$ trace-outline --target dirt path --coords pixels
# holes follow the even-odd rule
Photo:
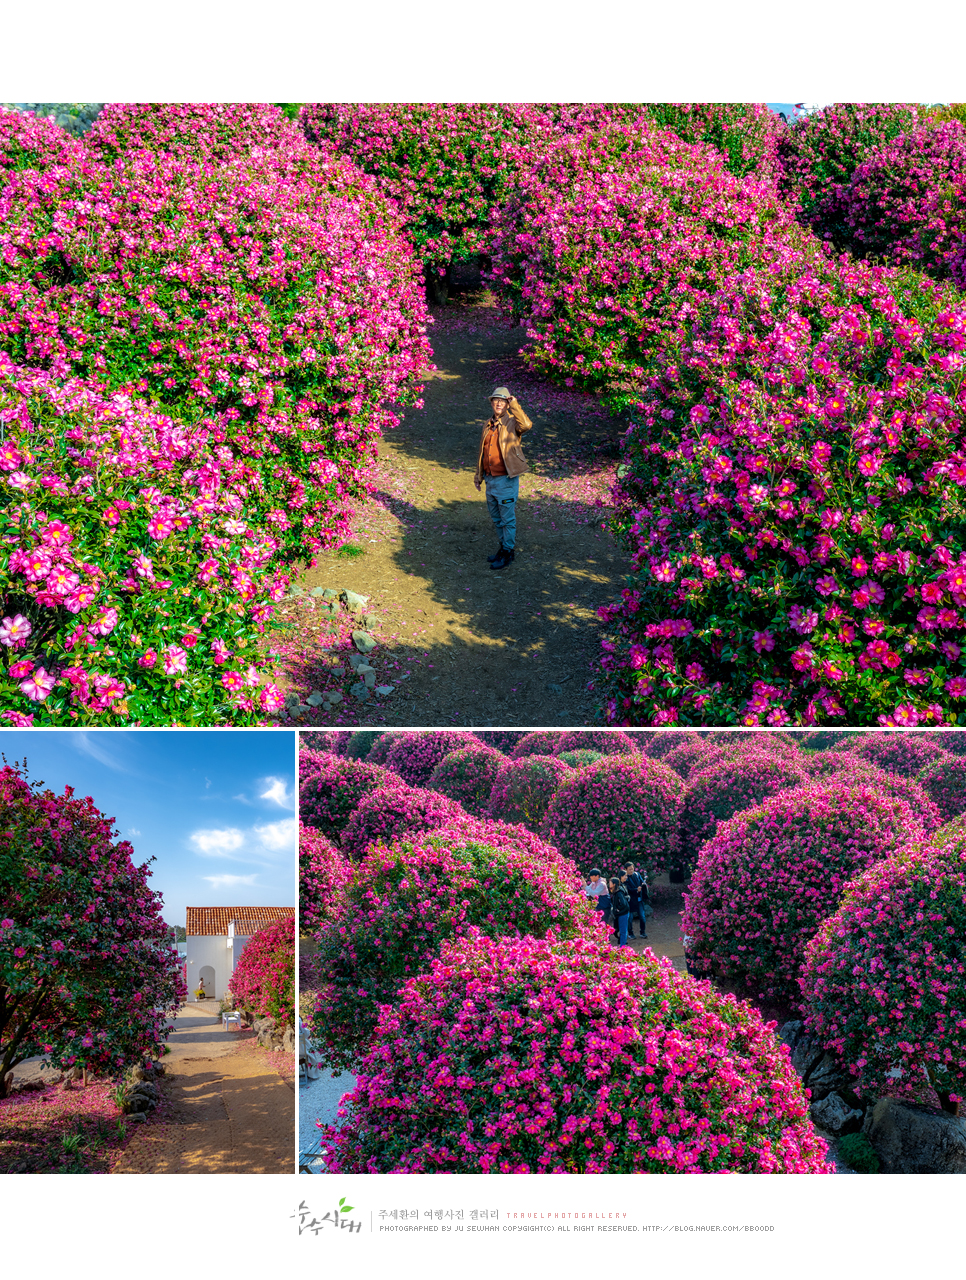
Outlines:
[[[295,1096],[293,1083],[282,1079],[265,1060],[271,1055],[246,1051],[254,1033],[223,1030],[221,1018],[207,1004],[186,1006],[176,1020],[165,1061],[163,1089],[169,1105],[165,1115],[142,1125],[111,1172],[115,1173],[246,1174],[294,1172]]]
[[[527,374],[517,353],[525,339],[523,328],[509,328],[485,292],[478,291],[436,311],[431,335],[438,371],[426,385],[424,409],[408,412],[402,424],[383,439],[377,473],[378,494],[361,509],[355,525],[356,555],[326,554],[301,580],[301,588],[346,588],[368,597],[369,629],[379,643],[370,660],[377,673],[377,685],[394,689],[360,707],[349,693],[354,680],[318,599],[287,603],[284,610],[292,627],[289,667],[294,690],[341,691],[345,700],[331,712],[320,711],[300,723],[571,725],[592,723],[594,702],[586,688],[599,647],[595,609],[620,591],[622,557],[606,528],[607,498],[617,455],[617,427],[589,396],[559,390]],[[473,486],[476,450],[491,391],[501,383],[512,389],[535,424],[524,445],[532,470],[521,481],[515,562],[503,572],[491,572],[486,559],[498,543],[483,497]]]

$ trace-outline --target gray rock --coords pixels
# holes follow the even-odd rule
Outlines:
[[[330,703],[336,705],[343,701],[343,696],[341,692],[333,691],[329,691],[325,696]]]
[[[839,1094],[832,1092],[823,1099],[810,1105],[810,1115],[813,1122],[832,1134],[837,1136],[860,1131],[863,1121],[863,1112],[859,1109],[851,1107]]]
[[[353,653],[349,655],[348,660],[350,666],[353,670],[357,670],[361,666],[368,666],[367,659],[360,653]]]
[[[779,1029],[778,1034],[779,1040],[793,1050],[799,1039],[803,1031],[803,1023],[799,1020],[785,1022]]]
[[[307,699],[307,704],[311,707],[317,707],[323,704],[324,700],[323,695],[317,692],[313,692]]]
[[[891,1174],[908,1173],[966,1174],[966,1119],[947,1115],[935,1109],[880,1097],[866,1115],[864,1130],[882,1162],[882,1172]]]
[[[390,685],[380,685],[375,688],[376,692],[381,695],[386,696],[394,692],[394,686]]]
[[[370,699],[370,694],[368,689],[364,683],[357,683],[351,687],[350,691],[353,697],[359,702],[364,703]]]
[[[316,587],[311,589],[310,594],[313,598],[320,599],[330,599],[337,593],[331,593],[328,588]]]
[[[299,705],[300,699],[300,695],[296,692],[288,692],[285,697],[285,706],[290,709]]]
[[[356,668],[356,673],[363,681],[368,688],[374,688],[376,680],[376,672],[371,666],[360,666]]]
[[[345,589],[341,593],[340,598],[350,613],[357,614],[363,613],[368,602],[369,597],[360,595],[349,590]]]
[[[852,1078],[839,1061],[832,1054],[824,1053],[810,1068],[804,1080],[806,1087],[810,1090],[813,1103],[824,1099],[834,1092],[838,1092],[853,1103],[858,1100]]]
[[[369,654],[376,646],[376,642],[372,636],[365,632],[360,630],[356,630],[352,632],[352,640],[357,650],[363,654]]]
[[[377,618],[370,614],[364,614],[359,619],[360,625],[365,628],[370,629],[377,623]]]
[[[146,1121],[147,1117],[145,1113],[141,1112],[136,1113],[129,1113],[125,1115],[125,1123],[138,1123]]]
[[[284,1033],[281,1046],[284,1051],[293,1052],[295,1048],[295,1033],[293,1027],[287,1027]]]
[[[798,1036],[792,1048],[791,1061],[794,1068],[806,1083],[811,1070],[825,1054],[824,1047],[813,1037],[804,1034]]]

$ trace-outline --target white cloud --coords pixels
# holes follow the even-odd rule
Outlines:
[[[107,736],[102,732],[91,734],[84,732],[70,734],[70,739],[75,749],[82,754],[90,757],[114,771],[129,775],[134,774],[133,770],[109,752],[106,748]],[[115,742],[122,740],[120,735],[112,735]]]
[[[253,886],[257,878],[257,874],[245,876],[226,874],[202,877],[210,884],[213,891],[240,886]]]
[[[277,804],[283,808],[293,808],[292,799],[289,794],[287,785],[284,779],[270,777],[265,780],[268,785],[266,790],[260,792],[260,798]]]
[[[245,843],[245,835],[235,827],[226,829],[200,829],[192,832],[189,838],[189,842],[200,854],[208,856],[229,856],[234,851],[242,848]]]
[[[129,828],[127,834],[132,837],[138,837],[142,835],[142,832],[136,828],[132,827],[133,828]]]
[[[295,818],[288,818],[260,826],[255,826],[253,830],[264,847],[271,850],[283,850],[295,847],[297,836],[297,824]]]

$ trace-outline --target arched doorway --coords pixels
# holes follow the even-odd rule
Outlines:
[[[216,998],[215,977],[214,967],[206,965],[201,968],[199,976],[199,985],[204,988],[205,998]]]

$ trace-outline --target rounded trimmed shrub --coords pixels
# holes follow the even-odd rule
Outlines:
[[[487,811],[489,816],[512,823],[522,823],[534,832],[539,831],[548,807],[557,789],[573,772],[572,766],[557,757],[546,755],[528,755],[520,758],[505,761],[492,785]]]
[[[826,1144],[808,1119],[808,1104],[787,1052],[754,1010],[676,973],[669,964],[646,954],[632,959],[594,938],[492,938],[474,930],[444,945],[428,971],[409,978],[390,1007],[383,1007],[372,1044],[360,1065],[356,1090],[344,1099],[341,1124],[322,1127],[328,1173],[628,1174],[661,1173],[831,1173]]]
[[[352,864],[327,837],[299,821],[299,912],[300,934],[312,934],[339,910],[346,885],[352,878]]]
[[[335,1068],[355,1068],[373,1033],[381,1005],[394,1003],[405,980],[428,969],[442,942],[475,926],[492,937],[527,934],[572,937],[601,927],[574,872],[568,884],[546,861],[492,838],[486,842],[444,832],[432,832],[371,849],[347,889],[343,911],[319,933],[319,994],[312,1034],[325,1060]]]
[[[257,150],[276,150],[297,136],[297,131],[274,103],[106,103],[84,140],[85,149],[109,163],[132,152],[142,150],[186,158],[210,164],[227,162]]]
[[[724,753],[708,741],[696,741],[691,739],[684,741],[661,757],[661,761],[675,772],[684,780],[688,779],[693,772],[707,767],[717,760],[724,758]]]
[[[512,731],[504,730],[475,730],[474,734],[484,743],[505,754],[509,754],[512,749],[526,734],[525,730]]]
[[[510,759],[521,759],[530,755],[556,756],[567,734],[566,731],[537,730],[524,734],[514,746],[510,754]]]
[[[583,768],[595,762],[603,757],[601,753],[590,750],[572,750],[561,752],[556,758],[572,768]]]
[[[844,196],[845,219],[849,229],[853,252],[897,265],[911,265],[941,280],[950,276],[953,256],[966,225],[966,131],[959,120],[928,125],[897,136],[856,167]]]
[[[943,1109],[955,1112],[955,1101],[966,1093],[966,957],[962,946],[966,933],[966,842],[961,838],[941,850],[925,845],[900,851],[865,871],[848,886],[836,911],[826,919],[808,945],[801,980],[807,1026],[843,1060],[869,1091],[919,1091],[924,1072],[939,1096]]]
[[[471,732],[464,730],[439,730],[429,729],[406,731],[394,739],[385,760],[386,767],[394,772],[411,786],[423,786],[427,784],[433,771],[443,758],[451,752],[460,748],[478,746],[478,741]]]
[[[362,799],[390,782],[391,776],[386,769],[364,762],[321,752],[314,771],[299,784],[299,812],[302,823],[320,831],[330,839],[337,841]]]
[[[388,730],[380,734],[371,747],[366,757],[367,762],[371,764],[386,765],[387,759],[392,746],[403,731]]]
[[[563,751],[574,750],[593,750],[602,755],[621,754],[636,754],[639,750],[639,744],[633,737],[618,730],[574,730],[565,734],[557,751],[553,753],[559,756]]]
[[[428,781],[429,788],[435,790],[456,801],[469,813],[482,817],[488,813],[490,794],[497,777],[506,762],[506,757],[499,751],[480,743],[463,747],[446,755],[434,769]]]
[[[851,177],[860,164],[892,140],[916,127],[920,117],[920,108],[914,103],[836,103],[830,104],[795,121],[780,139],[778,151],[783,174],[778,187],[785,196],[795,202],[801,219],[820,235],[844,247],[850,243],[847,215],[847,195]]]
[[[877,788],[884,793],[906,802],[918,819],[925,832],[933,832],[941,825],[942,819],[938,808],[918,780],[877,767],[867,759],[843,751],[822,753],[806,763],[809,776],[824,785],[834,782],[847,784],[856,783]]]
[[[247,942],[229,981],[229,989],[238,1007],[260,1017],[270,1016],[277,1027],[295,1027],[295,917],[287,917],[257,931]]]
[[[383,783],[360,800],[346,823],[341,842],[344,853],[352,859],[362,859],[372,843],[387,843],[458,818],[465,812],[457,802],[436,791],[409,786],[388,772]]]
[[[373,746],[382,735],[384,731],[368,730],[358,730],[349,734],[344,753],[347,757],[357,759],[369,759]]]
[[[719,825],[741,812],[759,805],[767,797],[784,790],[807,785],[808,775],[797,764],[765,752],[746,752],[738,760],[719,760],[695,772],[688,781],[684,796],[681,817],[683,854],[687,863],[694,864],[701,846],[713,837]]]
[[[678,747],[686,743],[702,743],[706,740],[699,734],[691,730],[667,730],[659,732],[654,732],[645,743],[642,749],[642,753],[652,759],[664,759],[666,755]]]
[[[966,811],[966,756],[940,756],[924,766],[915,779],[938,808],[942,824],[946,823]]]
[[[702,847],[685,901],[681,929],[690,939],[693,956],[723,975],[734,977],[754,994],[794,1008],[802,1004],[798,981],[806,944],[837,906],[846,884],[863,870],[925,833],[909,805],[863,783],[805,786],[770,797],[761,804],[721,825],[713,838]]]
[[[596,865],[606,868],[632,860],[652,876],[677,862],[680,847],[679,824],[685,786],[679,777],[661,761],[639,755],[607,757],[561,782],[547,810],[541,832],[585,872]]]
[[[929,763],[942,758],[943,752],[930,735],[902,732],[873,732],[856,736],[848,748],[853,754],[867,760],[886,771],[908,777],[916,777]]]

